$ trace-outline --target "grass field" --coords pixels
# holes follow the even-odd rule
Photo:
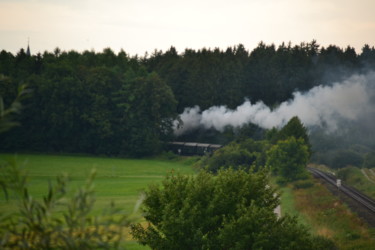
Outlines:
[[[124,209],[130,213],[133,212],[134,206],[139,198],[142,191],[149,185],[155,183],[159,183],[167,173],[173,171],[185,174],[193,174],[194,171],[189,160],[183,159],[174,160],[150,159],[129,159],[69,156],[39,155],[17,155],[1,154],[0,158],[15,158],[18,165],[25,171],[29,177],[28,183],[30,192],[33,197],[38,199],[46,195],[50,181],[54,181],[56,176],[63,173],[69,174],[70,179],[69,188],[74,190],[83,185],[93,168],[97,171],[96,177],[94,182],[95,186],[96,198],[95,212],[98,212],[112,201],[115,201],[116,206]],[[16,209],[16,204],[14,198],[7,202],[0,195],[0,212],[10,209]],[[131,249],[143,249],[133,241],[126,246]]]

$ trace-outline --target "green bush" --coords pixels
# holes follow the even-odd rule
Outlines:
[[[222,148],[218,150],[210,157],[209,156],[203,157],[199,165],[202,167],[206,167],[208,171],[215,173],[221,168],[241,168],[250,169],[250,167],[254,167],[257,170],[261,168],[265,165],[266,161],[266,150],[268,146],[267,142],[263,141],[255,141],[251,139],[247,139],[239,142],[233,142]]]
[[[251,153],[236,143],[232,143],[216,151],[215,152],[212,157],[207,158],[206,162],[205,162],[207,170],[211,172],[215,173],[221,168],[231,168],[229,167],[239,168],[243,167],[244,168],[249,169],[252,164],[256,161],[257,157],[257,153]]]
[[[169,160],[173,160],[178,159],[179,156],[174,153],[171,151],[163,151],[159,156],[159,158]]]
[[[147,189],[143,208],[148,225],[147,227],[137,224],[132,226],[132,234],[142,245],[147,245],[153,249],[332,249],[333,243],[329,240],[312,236],[304,226],[298,224],[296,219],[288,216],[278,219],[273,209],[279,204],[279,196],[275,194],[276,190],[267,186],[268,181],[266,172],[262,171],[255,173],[238,170],[228,169],[220,171],[215,175],[202,171],[196,176],[168,175],[161,186],[151,186]]]
[[[293,187],[296,189],[304,189],[309,188],[314,186],[314,182],[311,180],[299,180],[294,182],[293,183]]]

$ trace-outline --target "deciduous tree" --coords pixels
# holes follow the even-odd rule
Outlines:
[[[145,218],[149,224],[145,227],[140,224],[132,225],[132,236],[142,244],[147,245],[154,249],[328,249],[332,248],[332,243],[325,239],[314,237],[302,225],[298,225],[295,219],[287,216],[278,219],[273,209],[278,205],[279,201],[274,189],[267,186],[268,181],[266,172],[253,173],[242,170],[237,171],[230,169],[218,171],[217,176],[202,171],[196,176],[184,176],[177,174],[169,174],[160,186],[152,186],[147,190],[144,205]]]
[[[297,139],[293,137],[289,137],[287,140],[278,141],[276,145],[272,146],[270,150],[267,153],[267,165],[272,169],[274,173],[282,177],[287,181],[292,181],[306,177],[306,166],[308,159],[308,155],[309,155],[307,146],[302,138]]]

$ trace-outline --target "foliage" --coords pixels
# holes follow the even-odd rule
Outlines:
[[[0,163],[3,171],[8,169],[10,174],[2,177],[9,177],[14,181],[12,185],[3,185],[7,192],[10,190],[17,191],[20,195],[18,211],[2,215],[0,226],[0,247],[6,249],[10,248],[25,249],[89,249],[98,248],[109,249],[118,248],[122,240],[124,227],[128,225],[129,221],[113,203],[99,216],[92,215],[92,211],[95,203],[95,199],[93,187],[94,171],[89,177],[85,186],[80,188],[71,198],[69,195],[66,176],[57,176],[55,184],[50,184],[47,194],[40,200],[34,199],[30,194],[24,178],[18,178],[24,176],[13,163],[4,161]]]
[[[314,153],[312,157],[312,162],[320,164],[324,164],[332,168],[338,169],[350,165],[361,167],[367,167],[366,158],[371,155],[375,148],[374,149],[375,134],[374,134],[371,120],[373,116],[369,115],[366,121],[353,121],[345,124],[345,130],[339,130],[335,132],[328,133],[322,129],[317,129],[311,130],[310,137]]]
[[[123,85],[119,91],[115,93],[118,108],[122,110],[119,121],[119,133],[123,135],[121,142],[121,148],[123,153],[135,156],[140,156],[153,154],[160,151],[160,143],[161,139],[167,139],[162,135],[167,135],[172,133],[173,120],[176,118],[175,111],[176,102],[173,94],[171,90],[154,72],[141,77],[131,78],[128,82]]]
[[[237,142],[232,142],[224,147],[216,150],[212,156],[209,155],[202,158],[198,165],[202,168],[204,168],[210,172],[215,173],[222,168],[244,169],[249,170],[252,166],[256,170],[261,169],[265,165],[266,159],[266,155],[267,141],[255,141],[252,139],[247,139]]]
[[[250,152],[255,152],[257,156],[257,158],[255,164],[255,169],[260,169],[265,166],[266,166],[267,156],[267,151],[270,149],[271,145],[267,140],[260,141],[256,141],[251,139],[248,139],[241,142],[240,145],[244,148]]]
[[[309,140],[306,129],[297,117],[293,117],[280,131],[274,128],[267,132],[267,140],[263,141],[255,141],[252,139],[246,139],[242,137],[237,140],[214,152],[213,156],[207,156],[203,158],[199,164],[201,167],[205,167],[208,171],[215,173],[221,168],[241,168],[248,169],[253,166],[255,170],[261,169],[265,166],[271,167],[274,173],[280,177],[278,182],[287,182],[305,178],[307,177],[306,166],[308,160],[311,152],[310,147]]]
[[[5,198],[8,198],[8,190],[11,189],[21,191],[26,182],[26,179],[16,167],[15,161],[4,161],[0,160],[0,186],[4,192]],[[2,97],[0,94],[0,134],[5,132],[9,130],[15,126],[20,125],[14,121],[12,115],[20,112],[22,106],[21,105],[20,100],[24,95],[26,93],[25,86],[20,86],[16,99],[11,103],[10,107],[5,108],[4,102]]]
[[[330,165],[331,167],[336,169],[343,168],[347,166],[354,166],[361,167],[363,163],[363,158],[360,154],[355,152],[351,150],[339,150],[334,153],[333,158],[333,159]]]
[[[311,143],[310,145],[307,129],[302,123],[300,119],[296,116],[293,116],[288,122],[280,131],[275,128],[272,129],[267,132],[267,138],[270,142],[274,144],[279,141],[281,140],[285,140],[292,136],[297,139],[302,138],[308,148],[309,152],[309,156],[311,156]]]
[[[311,155],[311,143],[310,145],[307,129],[302,123],[300,119],[296,116],[291,118],[288,122],[280,131],[279,136],[279,140],[284,140],[292,136],[297,139],[301,138],[302,139],[303,139],[308,148],[309,152],[309,155]]]
[[[5,108],[3,97],[0,94],[0,133],[6,132],[7,131],[13,127],[19,125],[19,123],[15,122],[13,118],[12,120],[12,115],[13,115],[20,112],[22,107],[20,101],[25,96],[28,91],[26,89],[25,85],[21,85],[18,90],[18,94],[9,107]]]
[[[256,154],[248,152],[248,151],[242,148],[238,143],[232,143],[216,151],[213,156],[208,158],[206,162],[208,171],[216,173],[220,168],[231,168],[229,167],[238,168],[244,168],[249,169],[250,167],[256,159]]]
[[[372,154],[370,153],[364,154],[366,153],[357,152],[352,149],[336,149],[332,150],[322,151],[314,153],[312,160],[313,162],[323,164],[328,166],[334,169],[339,169],[344,168],[348,166],[365,167],[369,163],[371,158],[366,158]]]
[[[25,110],[17,120],[23,125],[2,136],[1,150],[24,150],[62,152],[72,152],[113,155],[129,155],[144,156],[153,154],[160,151],[161,141],[168,139],[172,129],[172,121],[176,116],[176,101],[170,87],[154,73],[148,73],[137,60],[128,58],[123,52],[116,55],[109,49],[105,49],[103,53],[85,52],[81,54],[73,51],[63,52],[56,50],[54,54],[46,52],[42,55],[28,56],[21,53],[15,57],[2,53],[4,61],[20,61],[17,65],[10,64],[16,69],[25,66],[26,71],[14,73],[0,71],[6,81],[0,81],[0,95],[7,95],[14,92],[21,83],[26,83],[33,92],[32,96],[25,103]],[[37,69],[31,66],[38,63],[43,65]]]
[[[307,175],[306,165],[308,160],[308,149],[303,139],[302,138],[296,139],[294,137],[290,137],[286,140],[283,140],[278,142],[267,151],[267,164],[276,174],[280,176],[286,181],[292,181],[305,178]]]
[[[368,153],[367,153],[364,160],[363,165],[364,168],[375,168],[375,152],[370,152]]]
[[[275,195],[275,190],[267,186],[268,180],[264,171],[255,173],[238,170],[229,169],[218,171],[217,176],[202,171],[196,177],[171,174],[163,181],[162,186],[150,186],[146,193],[144,204],[145,217],[149,224],[146,228],[139,224],[132,225],[132,235],[142,244],[147,245],[154,249],[291,249],[295,248],[302,249],[325,249],[333,244],[329,241],[311,236],[305,227],[298,225],[295,219],[288,216],[278,219],[273,210],[278,204],[278,195]]]
[[[304,189],[312,187],[314,184],[313,180],[309,179],[305,180],[298,180],[294,182],[293,183],[293,187],[296,189]]]
[[[340,178],[345,181],[349,179],[351,177],[349,176],[354,176],[355,174],[355,168],[353,167],[346,167],[341,169],[337,172],[338,178]]]
[[[0,187],[1,187],[4,194],[4,196],[7,200],[9,197],[9,191],[12,191],[18,194],[21,194],[24,187],[25,187],[27,180],[26,176],[21,169],[18,168],[14,159],[12,160],[6,160],[0,159]]]

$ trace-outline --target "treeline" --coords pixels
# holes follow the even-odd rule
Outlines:
[[[50,152],[66,152],[142,156],[156,153],[162,149],[162,141],[171,139],[173,125],[173,121],[184,108],[198,105],[203,109],[216,105],[226,105],[233,109],[247,98],[254,102],[261,100],[270,106],[274,106],[290,98],[295,90],[306,91],[317,85],[339,80],[356,71],[375,66],[375,48],[365,45],[359,55],[351,46],[343,49],[333,45],[325,48],[313,41],[298,45],[282,44],[278,47],[261,43],[250,52],[240,45],[223,50],[217,49],[186,50],[179,54],[173,46],[166,52],[156,51],[149,55],[131,57],[123,51],[116,54],[110,49],[106,49],[101,52],[87,51],[80,53],[73,51],[56,51],[29,56],[22,49],[15,55],[3,50],[0,54],[0,94],[4,99],[5,106],[9,105],[16,95],[18,86],[26,84],[31,93],[27,99],[23,101],[24,110],[17,118],[22,125],[1,136],[0,150],[26,150]]]
[[[156,71],[172,89],[178,102],[178,111],[182,112],[185,107],[191,107],[197,105],[203,110],[215,105],[226,105],[230,108],[234,108],[243,103],[244,99],[248,98],[252,102],[262,101],[270,107],[274,106],[291,98],[294,91],[306,91],[317,85],[326,84],[343,79],[354,72],[367,69],[375,66],[375,48],[365,45],[359,55],[350,45],[344,49],[334,46],[320,47],[316,41],[293,46],[284,43],[277,47],[273,44],[267,45],[261,42],[255,49],[250,52],[242,45],[230,47],[225,50],[215,49],[207,49],[195,50],[187,49],[180,55],[173,46],[167,52],[156,51],[143,61],[149,71]]]
[[[28,98],[23,101],[24,108],[20,115],[16,117],[22,125],[1,137],[1,148],[7,150],[28,150],[50,152],[62,152],[141,156],[156,153],[161,148],[161,142],[170,132],[173,121],[176,117],[176,101],[172,91],[156,73],[149,73],[137,58],[130,58],[122,51],[116,56],[109,48],[100,53],[90,52],[78,53],[73,51],[67,52],[61,52],[57,50],[53,53],[46,52],[42,55],[28,56],[22,50],[15,56],[4,51],[0,52],[1,70],[1,96],[5,97],[5,104],[9,105],[17,91],[17,85],[26,84],[31,93]]]

